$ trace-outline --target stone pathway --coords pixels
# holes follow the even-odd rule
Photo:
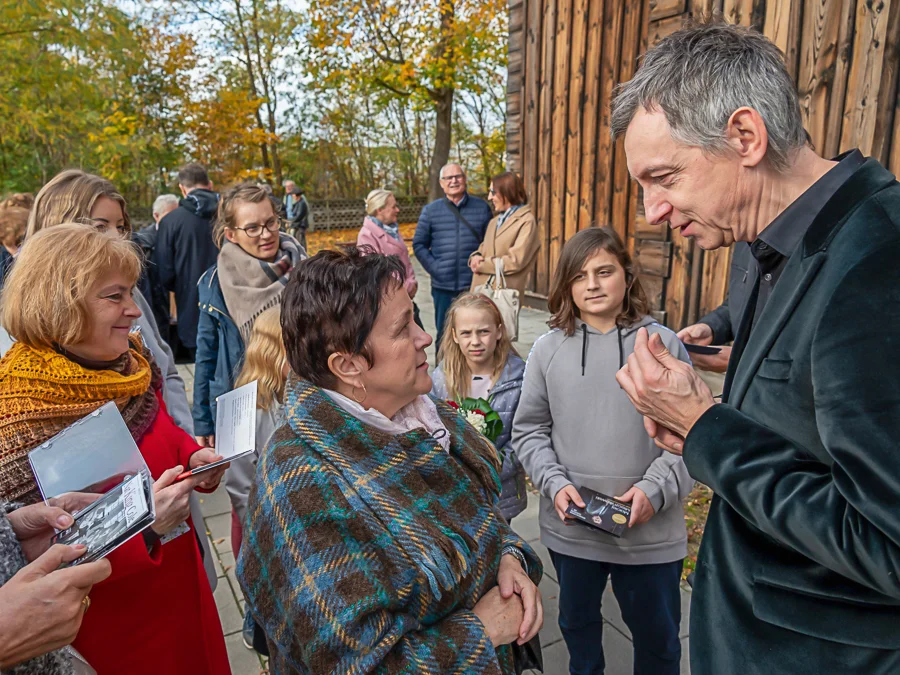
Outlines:
[[[225,636],[230,661],[234,675],[258,675],[265,667],[265,662],[243,646],[240,633],[244,603],[234,572],[235,561],[230,542],[230,504],[223,486],[214,493],[201,496],[206,529],[212,543],[218,577],[215,597]],[[534,547],[543,560],[545,574],[540,586],[544,601],[545,621],[541,634],[546,675],[564,675],[568,673],[568,653],[558,625],[558,598],[559,588],[555,571],[546,548],[539,540],[538,510],[539,496],[532,494],[529,498],[528,509],[513,520],[513,529]],[[603,642],[607,665],[606,675],[629,675],[633,669],[631,636],[621,617],[616,600],[608,586],[603,603],[604,628]],[[520,340],[515,346],[523,358],[527,357],[534,341],[547,330],[547,313],[523,307],[520,317]],[[434,331],[434,315],[428,277],[415,262],[421,284],[416,299],[426,330]],[[682,644],[682,674],[689,675],[688,654],[688,619],[690,603],[690,589],[682,585],[682,626],[680,636]],[[180,366],[190,396],[193,385],[193,366]],[[434,362],[434,346],[428,349],[430,363]]]

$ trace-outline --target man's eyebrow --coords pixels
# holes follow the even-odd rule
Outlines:
[[[659,164],[657,165],[652,165],[646,168],[635,176],[633,176],[636,180],[648,177],[661,172],[666,173],[672,172],[678,170],[678,166],[663,164]]]

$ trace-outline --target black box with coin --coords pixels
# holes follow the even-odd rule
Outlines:
[[[585,487],[579,487],[578,490],[586,506],[582,509],[571,501],[566,511],[566,515],[572,518],[578,523],[597,529],[620,538],[627,526],[631,513],[630,505],[616,500],[608,496]]]

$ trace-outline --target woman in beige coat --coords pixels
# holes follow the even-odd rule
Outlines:
[[[469,265],[474,274],[471,289],[484,284],[496,271],[496,259],[502,259],[503,271],[508,287],[520,291],[520,301],[524,293],[528,273],[535,262],[539,244],[536,220],[527,201],[527,195],[521,178],[513,172],[505,172],[492,179],[489,198],[498,214],[489,224],[482,245],[469,257]]]

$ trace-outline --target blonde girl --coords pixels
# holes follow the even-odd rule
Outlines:
[[[518,405],[526,365],[512,346],[497,306],[487,297],[479,294],[467,293],[458,297],[448,310],[446,324],[438,354],[439,364],[432,376],[433,382],[432,394],[439,398],[459,401],[468,397],[487,399],[501,418],[504,427],[495,445],[503,458],[501,474],[502,490],[499,504],[502,515],[509,521],[523,510],[527,503],[524,470],[509,446],[515,413]]]
[[[254,481],[258,456],[282,420],[285,385],[289,369],[283,344],[280,307],[273,307],[260,314],[254,323],[248,342],[242,367],[235,383],[236,388],[257,380],[256,452],[232,462],[226,478],[226,488],[232,504],[232,548],[236,558],[240,550],[249,494]],[[248,649],[261,649],[265,642],[250,613],[245,612],[241,638]]]

